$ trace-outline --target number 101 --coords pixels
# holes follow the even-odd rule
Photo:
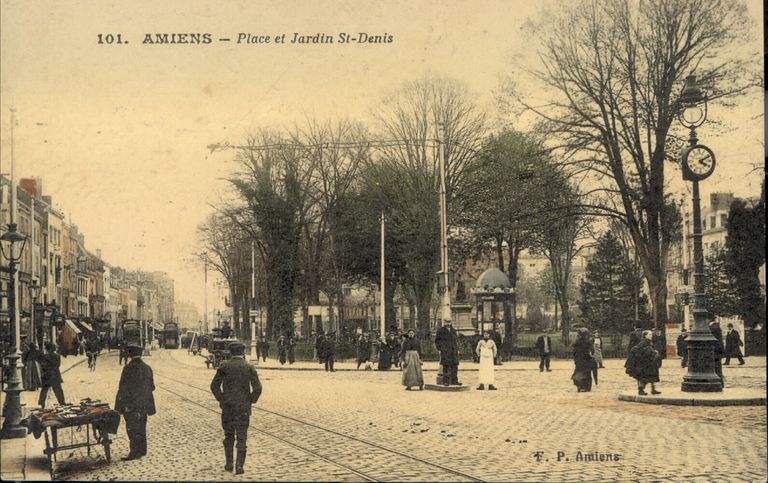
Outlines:
[[[121,38],[121,34],[115,34],[117,35],[109,34],[97,34],[98,44],[114,44],[112,43],[120,44],[124,43]]]

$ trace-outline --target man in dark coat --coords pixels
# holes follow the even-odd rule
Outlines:
[[[287,341],[287,356],[289,364],[293,364],[295,361],[295,346],[296,344],[293,335],[289,335]]]
[[[736,357],[739,361],[739,365],[744,365],[745,363],[740,347],[744,345],[739,333],[734,327],[732,323],[728,323],[728,331],[725,340],[725,360],[724,365],[729,365],[731,357]]]
[[[287,359],[287,348],[288,346],[287,341],[284,336],[281,335],[278,340],[277,344],[279,361],[281,365],[284,365]]]
[[[643,336],[643,330],[639,324],[635,326],[634,330],[630,332],[629,337],[628,348],[627,350],[629,355],[630,350],[642,340]]]
[[[493,365],[502,365],[502,349],[503,347],[502,338],[498,330],[494,329],[492,332],[491,337],[497,347],[496,358]]]
[[[652,340],[652,344],[655,350],[659,353],[660,359],[660,365],[663,360],[666,359],[666,347],[667,343],[665,334],[661,329],[656,329],[653,333]]]
[[[550,336],[543,334],[537,338],[536,345],[540,358],[540,365],[539,363],[540,372],[542,372],[546,369],[547,372],[551,372],[550,366],[550,362],[552,349],[552,344]]]
[[[221,329],[221,332],[222,338],[226,339],[230,338],[232,331],[232,330],[228,323],[225,323]]]
[[[435,340],[435,344],[440,353],[440,363],[442,367],[443,386],[448,386],[449,384],[460,385],[458,378],[459,352],[458,335],[450,320],[445,320],[442,327],[438,329]]]
[[[400,354],[402,347],[401,340],[397,333],[396,328],[393,327],[389,335],[390,339],[390,345],[392,348],[392,359],[391,364],[399,368],[400,366]]]
[[[362,364],[370,360],[371,346],[370,342],[366,336],[361,334],[358,339],[357,344],[357,369],[359,369]]]
[[[141,358],[143,350],[139,345],[128,345],[127,350],[130,362],[123,368],[115,403],[115,410],[124,416],[130,448],[129,454],[122,460],[131,460],[141,458],[147,454],[147,438],[146,431],[147,417],[156,413],[155,403],[153,393],[155,389],[152,370]]]
[[[687,367],[688,359],[688,345],[687,340],[688,334],[684,326],[681,330],[681,333],[678,337],[676,343],[677,350],[677,354],[681,359],[681,367],[683,368]]]
[[[470,344],[472,348],[473,363],[479,363],[480,357],[476,350],[478,344],[483,338],[480,329],[477,329],[475,334],[472,336]]]
[[[223,441],[225,453],[225,471],[233,471],[233,455],[235,438],[237,442],[237,458],[235,466],[235,474],[243,474],[247,447],[247,433],[251,412],[251,406],[257,402],[262,392],[262,388],[255,368],[246,362],[243,355],[246,347],[240,342],[233,342],[229,347],[231,358],[219,367],[211,383],[210,388],[222,411],[221,420],[225,436]]]
[[[325,370],[329,372],[334,372],[335,352],[335,344],[332,338],[329,334],[328,336],[322,336],[318,350],[318,356],[320,360],[325,366]]]
[[[57,402],[61,405],[65,404],[65,399],[62,387],[61,385],[63,381],[60,370],[61,361],[61,357],[56,351],[56,346],[51,342],[45,342],[44,345],[46,352],[39,355],[39,359],[41,370],[41,389],[38,401],[39,407],[44,408],[49,389],[53,389]]]
[[[265,361],[267,360],[269,349],[269,344],[266,338],[262,337],[258,344],[260,350],[262,360]]]
[[[118,345],[119,349],[119,365],[123,365],[123,363],[127,363],[128,358],[127,353],[126,344],[124,340],[121,340]]]

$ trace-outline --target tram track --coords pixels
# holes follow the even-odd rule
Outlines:
[[[275,411],[256,406],[252,409],[261,415],[261,427],[251,425],[250,429],[343,469],[365,481],[383,481],[400,479],[394,474],[404,468],[422,467],[419,480],[426,478],[433,481],[484,481],[472,475],[385,446],[308,421]],[[209,387],[204,388],[160,374],[156,370],[155,375],[160,377],[164,382],[156,386],[186,401],[216,414],[220,414],[219,409],[191,398],[188,391],[174,389],[168,386],[173,384],[192,389],[211,397]],[[383,454],[388,454],[387,463],[376,463],[373,469],[366,465],[367,457],[378,458]],[[339,448],[342,454],[328,455],[322,454],[327,447],[317,441],[322,441]],[[280,434],[267,430],[264,426],[277,428]]]

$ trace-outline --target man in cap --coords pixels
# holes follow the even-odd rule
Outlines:
[[[147,454],[147,444],[146,427],[148,415],[154,415],[156,411],[153,393],[155,389],[152,370],[141,358],[143,350],[140,346],[131,344],[126,347],[127,356],[131,359],[122,370],[114,409],[124,416],[130,448],[129,453],[123,460],[132,460],[140,458]]]
[[[235,467],[236,474],[244,474],[243,467],[246,455],[246,443],[252,404],[257,402],[262,392],[262,388],[255,368],[246,362],[243,355],[246,347],[240,342],[233,342],[229,347],[231,358],[219,367],[211,383],[210,387],[214,396],[219,403],[222,411],[221,416],[222,425],[225,435],[223,442],[225,453],[225,471],[233,471],[233,455],[235,439],[237,440],[237,459]]]
[[[53,389],[54,394],[57,400],[58,404],[63,405],[65,401],[63,390],[61,385],[63,381],[60,370],[61,358],[57,351],[56,346],[50,341],[44,343],[46,353],[38,355],[41,368],[41,389],[38,401],[40,407],[44,409],[49,389]]]

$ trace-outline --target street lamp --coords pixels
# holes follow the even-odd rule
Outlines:
[[[39,284],[38,280],[32,280],[28,288],[29,293],[31,301],[30,320],[30,335],[29,339],[31,342],[38,343],[37,331],[35,324],[35,309],[36,303],[40,295],[41,289],[42,288]]]
[[[9,376],[5,386],[6,398],[4,412],[5,419],[2,429],[2,438],[22,438],[26,436],[28,429],[20,424],[22,414],[20,396],[22,389],[17,364],[19,358],[18,349],[18,342],[15,336],[19,328],[19,322],[16,318],[16,310],[15,281],[16,267],[22,256],[27,237],[17,232],[17,224],[11,223],[7,225],[8,231],[0,237],[0,256],[9,262],[8,305],[8,312],[11,323],[10,337],[12,342],[6,358],[6,365]]]
[[[715,362],[712,344],[719,343],[713,336],[708,326],[708,315],[705,292],[699,183],[711,175],[715,167],[715,155],[709,147],[698,143],[695,129],[703,124],[707,117],[707,99],[698,85],[694,75],[689,75],[685,81],[685,85],[679,99],[680,108],[678,112],[678,119],[682,125],[690,129],[689,145],[682,152],[682,165],[683,179],[692,183],[693,225],[694,287],[693,326],[688,338],[688,353],[689,357],[688,372],[684,376],[681,389],[685,392],[721,392],[723,388],[721,379],[715,372]]]

